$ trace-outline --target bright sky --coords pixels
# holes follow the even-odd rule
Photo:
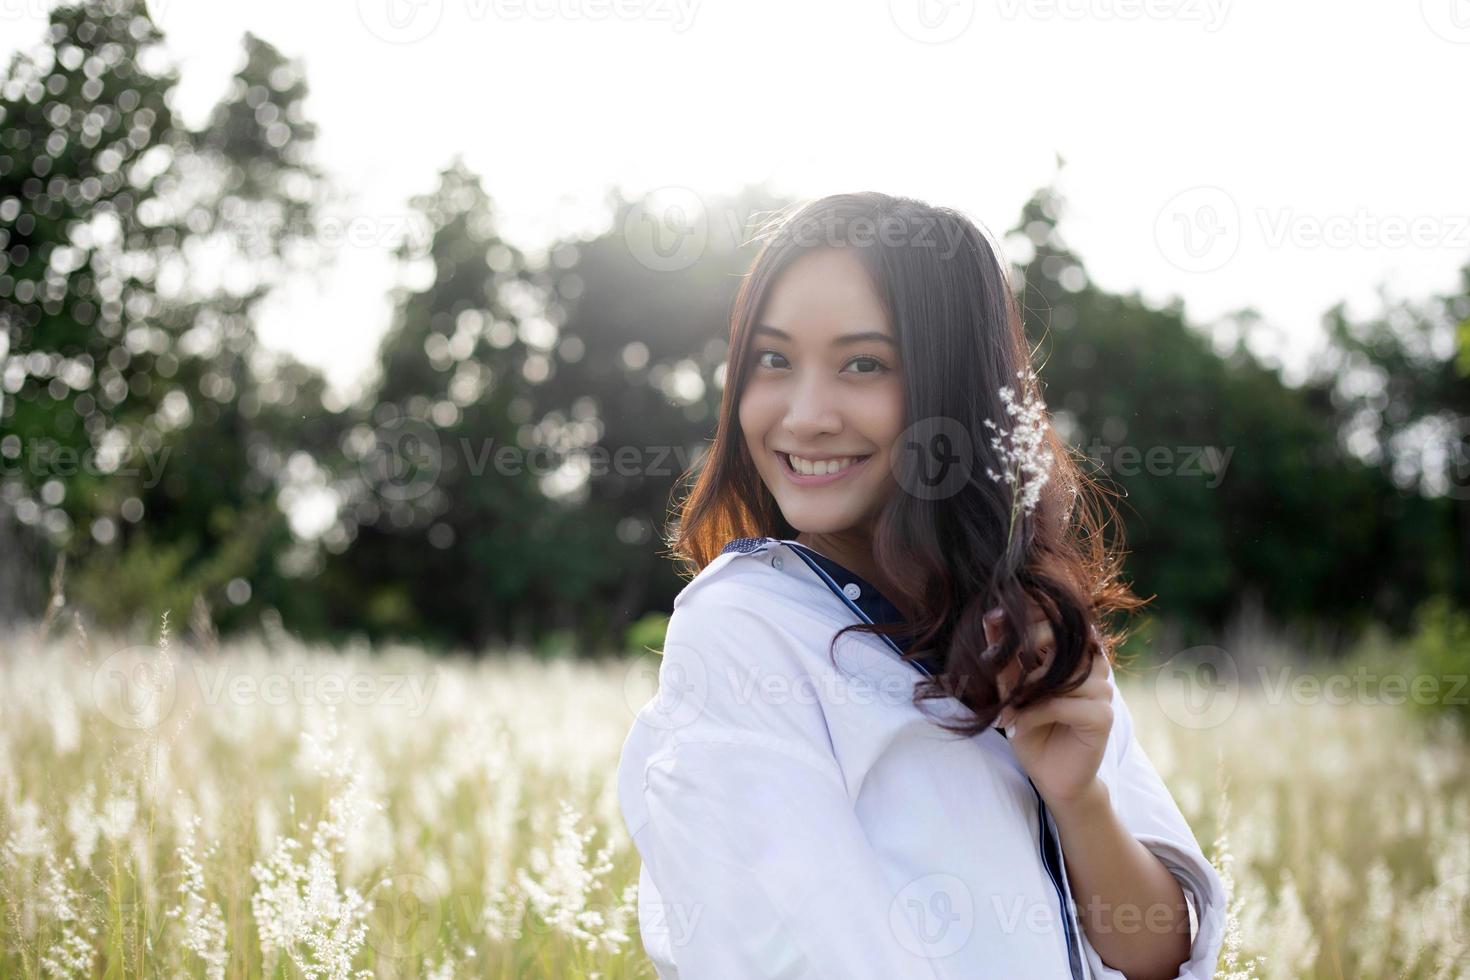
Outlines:
[[[1470,129],[1463,125],[1463,94],[1470,89],[1470,0],[1294,0],[521,0],[250,0],[157,0],[152,6],[182,70],[181,110],[198,122],[237,67],[240,36],[248,29],[305,63],[320,140],[318,159],[357,203],[341,217],[349,231],[332,274],[284,294],[261,325],[264,339],[324,368],[338,386],[361,376],[389,319],[390,239],[406,228],[407,198],[432,188],[437,170],[459,152],[480,175],[505,216],[506,234],[533,246],[555,232],[590,228],[605,187],[621,183],[631,194],[671,186],[716,193],[761,180],[798,197],[872,188],[960,208],[1000,235],[1029,195],[1053,177],[1055,152],[1068,160],[1059,184],[1072,205],[1062,230],[1100,285],[1162,302],[1177,294],[1196,323],[1254,304],[1270,327],[1252,346],[1278,351],[1290,370],[1310,362],[1322,312],[1341,298],[1362,315],[1377,309],[1376,286],[1413,298],[1449,290],[1470,253]],[[44,27],[46,0],[0,0],[0,53],[35,41]]]

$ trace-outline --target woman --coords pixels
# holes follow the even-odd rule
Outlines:
[[[1114,686],[1103,616],[1142,604],[1115,577],[1114,555],[1102,547],[1098,498],[1044,418],[1012,289],[988,239],[959,213],[871,192],[822,199],[782,219],[767,237],[735,301],[725,393],[714,443],[680,512],[673,552],[699,571],[674,600],[656,695],[639,713],[621,753],[619,806],[641,857],[639,929],[660,978],[1209,978],[1223,937],[1222,884],[1133,732],[1129,710]]]

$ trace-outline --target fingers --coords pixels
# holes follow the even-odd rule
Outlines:
[[[1048,621],[1043,620],[1031,625],[1027,632],[1027,640],[1033,650],[1029,654],[1024,645],[1017,659],[1019,670],[1024,671],[1028,680],[1045,672],[1055,652],[1056,645],[1055,636]]]
[[[1079,664],[1076,670],[1065,683],[1079,677],[1085,677],[1081,684],[1072,691],[1051,695],[1051,699],[1066,698],[1100,700],[1110,704],[1113,696],[1113,685],[1109,673],[1109,666],[1105,658],[1099,655],[1092,657],[1090,661]],[[1001,703],[1007,702],[1018,686],[1017,679],[1020,675],[1020,665],[1013,661],[1001,673],[997,679]],[[1029,685],[1040,681],[1050,667],[1050,655],[1043,662],[1025,674],[1025,683]]]
[[[1040,712],[1036,717],[1049,718],[1054,721],[1063,719],[1051,717],[1049,710],[1043,713],[1042,709],[1057,702],[1073,701],[1100,704],[1108,708],[1106,716],[1110,721],[1114,690],[1112,682],[1107,673],[1105,660],[1101,657],[1095,657],[1084,682],[1072,691],[1054,695],[1042,701],[1023,709],[1006,708],[1002,711],[998,720],[1004,727]],[[1044,665],[1028,674],[1028,682],[1039,680],[1044,670]],[[1012,688],[1007,688],[1003,694],[1002,701],[1007,699]],[[1072,710],[1064,707],[1062,711]]]
[[[983,619],[987,643],[997,642],[1001,637],[1003,623],[1005,617],[1004,610],[999,607],[988,610]],[[1040,605],[1028,596],[1027,618],[1028,624],[1047,623],[1046,616]]]
[[[1099,700],[1111,703],[1113,690],[1111,682],[1104,676],[1102,677],[1091,677],[1074,690],[1056,696],[1058,697]]]
[[[1027,631],[1027,638],[1031,646],[1042,652],[1042,661],[1049,659],[1047,654],[1055,645],[1055,637],[1048,620],[1043,615],[1038,619],[1033,619]],[[987,644],[995,644],[1001,642],[1004,617],[1003,611],[993,608],[984,617],[984,628]],[[1040,610],[1033,602],[1033,611],[1039,615]]]
[[[1071,676],[1075,677],[1086,674],[1087,679],[1073,691],[1054,696],[1071,697],[1102,697],[1111,701],[1111,684],[1106,675],[1106,664],[1102,672],[1098,671],[1097,664],[1102,658],[1095,657],[1091,665],[1079,664],[1077,671]],[[1025,675],[1025,683],[1029,684],[1037,682],[1044,676],[1050,666],[1050,657]],[[1012,663],[1002,675],[1009,680],[1019,672]],[[1012,684],[1002,690],[1002,699],[1007,698],[1016,685]]]
[[[1033,618],[1029,624],[1028,637],[1034,647],[1041,650],[1049,650],[1055,647],[1055,636],[1050,623],[1041,612],[1039,607],[1033,601],[1032,606]],[[1002,638],[1002,630],[1004,619],[1004,612],[997,607],[986,613],[983,621],[987,644],[997,644]],[[1104,645],[1096,624],[1089,627],[1090,636],[1100,651],[1104,650]]]
[[[1032,619],[1028,627],[1026,639],[1036,653],[1035,657],[1020,656],[1005,666],[996,677],[1001,701],[1007,701],[1024,676],[1024,684],[1034,683],[1045,674],[1055,653],[1056,637],[1040,606],[1032,600],[1029,606]],[[1111,688],[1104,689],[1092,684],[1098,678],[1106,685],[1110,668],[1105,656],[1100,652],[1079,666],[1068,682],[1080,675],[1088,678],[1079,688],[1062,696],[1077,698],[1100,698],[1111,701]],[[1005,613],[998,607],[988,611],[983,620],[988,646],[984,655],[987,660],[999,654]],[[1090,628],[1091,638],[1101,639],[1094,624]]]
[[[997,607],[988,611],[983,618],[984,630],[987,644],[993,644],[999,642],[1001,631],[1001,625],[1004,619],[1004,611]]]
[[[1110,700],[1091,698],[1057,697],[1012,714],[1006,724],[1014,724],[1018,734],[1043,725],[1058,724],[1086,730],[1105,731],[1111,728],[1113,717],[1113,708]]]
[[[1014,688],[1021,671],[1019,661],[1013,660],[999,671],[995,677],[1001,700],[1005,700]],[[991,643],[982,655],[982,659],[988,662],[999,656],[1001,649],[998,643]]]

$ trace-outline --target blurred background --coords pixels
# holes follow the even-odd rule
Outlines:
[[[779,111],[750,87],[752,54],[790,69],[765,76],[817,96],[823,60],[761,36],[753,12],[643,9],[644,20],[512,18],[438,2],[367,4],[357,13],[282,6],[228,12],[174,0],[158,7],[106,3],[4,22],[14,54],[5,76],[0,174],[0,549],[0,609],[7,619],[43,614],[56,556],[67,555],[71,601],[110,627],[205,603],[223,633],[276,617],[298,636],[393,638],[472,648],[561,637],[580,650],[621,646],[630,623],[667,608],[679,580],[658,546],[677,480],[712,436],[730,304],[760,216],[801,197],[868,186],[964,209],[1001,239],[1016,272],[1050,402],[1072,443],[1123,490],[1131,575],[1156,612],[1203,636],[1246,607],[1283,624],[1326,623],[1335,639],[1376,622],[1403,631],[1426,598],[1469,604],[1470,219],[1454,126],[1416,132],[1415,150],[1347,151],[1320,138],[1358,87],[1382,96],[1383,78],[1349,82],[1307,119],[1293,101],[1255,102],[1266,90],[1191,92],[1207,123],[1176,120],[1170,94],[1109,92],[1113,126],[1082,119],[1094,99],[1059,49],[1041,63],[1057,80],[966,89],[1006,65],[970,66],[965,45],[993,47],[980,21],[946,43],[887,11],[833,26],[831,53],[885,32],[894,91],[849,90]],[[1463,53],[1412,10],[1391,20],[1424,54],[1401,56],[1448,89]],[[1255,26],[1226,21],[1129,25],[1204,48],[1236,46]],[[1021,140],[972,103],[990,98],[1031,118]],[[742,84],[690,77],[701,51],[722,55]],[[1084,28],[1071,16],[1049,27],[1060,45],[1079,44]],[[1099,20],[1096,39],[1126,49],[1123,25]],[[933,93],[905,84],[932,57]],[[1432,85],[1399,115],[1435,111]],[[738,38],[713,38],[732,17],[745,27]]]
[[[729,310],[759,222],[780,207],[833,192],[874,189],[958,208],[989,229],[1010,259],[1056,424],[1118,498],[1134,590],[1153,599],[1128,647],[1148,667],[1189,653],[1196,685],[1246,688],[1254,664],[1349,679],[1348,666],[1436,681],[1434,696],[1391,701],[1399,739],[1375,756],[1429,815],[1391,840],[1344,835],[1340,869],[1265,858],[1251,872],[1258,918],[1289,933],[1260,941],[1286,976],[1454,975],[1465,963],[1470,864],[1370,858],[1470,830],[1456,723],[1469,713],[1470,547],[1470,138],[1453,109],[1470,78],[1470,18],[1451,0],[1365,7],[1302,3],[901,0],[841,5],[685,0],[362,0],[352,5],[5,1],[0,7],[0,606],[10,667],[56,646],[79,647],[91,666],[129,644],[215,652],[223,645],[346,662],[378,647],[416,650],[409,674],[519,663],[611,673],[604,766],[636,709],[624,666],[657,647],[680,578],[660,543],[680,478],[709,443],[722,389]],[[1159,743],[1207,730],[1241,755],[1297,742],[1335,753],[1336,735],[1263,737],[1269,728],[1160,699]],[[13,690],[48,690],[29,763],[18,753],[7,800],[87,741],[88,715],[55,721],[63,680]],[[1311,763],[1304,758],[1278,772],[1255,817],[1260,854],[1280,845]],[[1442,913],[1432,944],[1362,930],[1376,886],[1417,925],[1431,900]],[[1213,769],[1177,748],[1178,768],[1203,779],[1183,800],[1204,842],[1226,827]],[[637,877],[607,793],[575,777],[618,849],[618,875]],[[453,893],[453,850],[409,885]],[[247,928],[248,891],[223,891],[230,931]],[[1348,708],[1386,710],[1378,689],[1346,685]],[[472,887],[501,901],[516,892],[502,868]],[[1317,803],[1341,806],[1359,791],[1323,781]],[[15,746],[29,745],[23,708],[5,715]],[[104,951],[142,973],[121,933]],[[502,971],[572,970],[509,957]],[[307,728],[308,697],[278,732]],[[505,948],[475,933],[480,964]],[[478,702],[442,692],[438,712]],[[1370,742],[1383,714],[1353,722]],[[468,963],[426,955],[413,969]]]

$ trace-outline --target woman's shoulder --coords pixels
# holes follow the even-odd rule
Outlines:
[[[793,573],[789,552],[778,539],[738,539],[700,571],[676,597],[659,658],[658,692],[638,711],[620,760],[624,812],[633,827],[641,822],[642,804],[638,797],[647,766],[691,743],[768,748],[822,767],[832,767],[830,738],[820,703],[800,695],[825,651],[827,635],[811,628],[832,604],[801,598],[808,583]]]
[[[849,640],[840,668],[828,661],[829,645],[845,621],[846,609],[780,539],[740,539],[710,562],[679,594],[665,632],[659,664],[660,703],[649,711],[674,714],[673,721],[660,714],[644,719],[681,739],[716,731],[749,730],[782,732],[783,737],[828,740],[821,697],[802,693],[826,691],[851,679],[848,672],[862,669],[862,640]],[[845,676],[841,681],[831,676],[839,668]]]
[[[697,605],[703,610],[731,604],[749,603],[753,597],[749,594],[766,595],[778,594],[781,590],[780,579],[785,560],[782,554],[786,549],[782,540],[769,537],[743,537],[733,539],[682,588],[673,601],[675,611],[698,597]]]
[[[780,541],[770,538],[736,538],[677,593],[668,626],[665,657],[670,644],[693,646],[703,651],[705,656],[718,655],[719,650],[752,652],[739,638],[749,639],[752,632],[769,633],[768,640],[776,640],[782,631],[768,629],[778,623],[792,625],[792,609],[781,597],[791,587],[783,582]]]
[[[821,647],[824,651],[832,633],[851,621],[846,609],[786,540],[769,538],[736,538],[690,580],[675,597],[669,625],[670,639],[676,634],[749,651],[752,636],[758,634],[776,646]]]

